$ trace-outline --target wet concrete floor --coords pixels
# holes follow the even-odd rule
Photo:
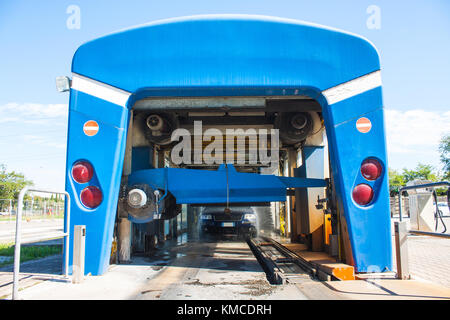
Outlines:
[[[217,237],[201,238],[184,235],[176,240],[168,241],[151,255],[135,255],[131,264],[111,265],[108,272],[102,276],[87,276],[81,284],[73,284],[58,278],[40,279],[20,292],[20,299],[71,300],[112,299],[123,300],[127,299],[136,300],[269,300],[284,299],[289,300],[324,299],[449,299],[448,289],[415,281],[384,280],[370,281],[341,281],[322,282],[312,279],[306,274],[294,283],[281,285],[271,285],[267,280],[264,272],[244,239]],[[4,286],[4,290],[11,290]]]

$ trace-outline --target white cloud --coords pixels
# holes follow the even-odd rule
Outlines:
[[[64,189],[65,160],[68,108],[67,104],[10,103],[0,105],[0,146],[4,152],[0,152],[0,163],[4,163],[11,170],[16,170],[25,174],[27,178],[32,179],[37,187]]]
[[[444,133],[450,132],[450,111],[442,113],[443,112],[437,112],[421,110],[416,110],[402,111],[390,109],[386,109],[386,123],[388,143],[391,147],[396,147],[392,150],[398,149],[401,150],[407,147],[418,147],[422,146],[426,147],[432,145],[438,145],[439,141]]]
[[[432,165],[439,167],[439,158],[438,147],[441,137],[445,134],[450,132],[450,111],[445,112],[431,111],[418,109],[403,111],[392,109],[385,109],[385,115],[386,125],[387,147],[390,158],[396,158],[407,163],[426,161],[431,161],[428,159],[433,159]]]
[[[40,145],[55,148],[62,149],[66,150],[66,144],[64,143],[59,143],[55,142],[55,137],[49,136],[34,135],[30,135],[26,134],[27,135],[23,135],[23,139],[28,142],[35,145]],[[57,137],[61,139],[61,136]]]
[[[1,117],[0,120],[0,124],[2,123],[15,122],[20,120],[19,118],[15,117]]]
[[[0,144],[5,145],[13,145],[19,141],[23,141],[29,144],[35,145],[39,145],[64,149],[65,145],[56,140],[65,139],[66,134],[68,110],[68,106],[64,104],[12,103],[8,103],[0,106],[0,140]]]
[[[7,103],[7,104],[0,106],[0,115],[14,115],[24,117],[40,117],[38,118],[45,117],[45,118],[52,117],[67,117],[68,112],[68,108],[66,104],[48,104],[26,103],[21,104],[17,103]]]
[[[0,124],[7,125],[19,124],[22,128],[24,125],[29,126],[37,125],[44,126],[67,126],[68,108],[67,104],[49,104],[27,103],[8,103],[0,106]]]

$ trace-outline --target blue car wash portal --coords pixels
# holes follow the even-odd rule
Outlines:
[[[263,16],[241,15],[205,15],[162,20],[107,35],[81,45],[73,56],[70,91],[66,179],[66,190],[71,196],[70,231],[77,225],[86,225],[85,274],[103,275],[109,266],[113,239],[117,239],[119,251],[129,253],[138,234],[150,239],[166,231],[168,223],[190,208],[226,205],[252,206],[273,212],[275,230],[295,242],[306,242],[310,251],[326,251],[354,268],[357,273],[392,271],[391,237],[385,133],[379,55],[373,45],[365,39],[349,33],[300,21]],[[258,159],[251,163],[231,160],[251,157],[251,148],[238,148],[223,164],[199,159],[209,143],[203,138],[210,132],[238,129],[247,135],[249,127],[256,132],[278,130],[278,141],[268,139],[271,148],[277,144],[276,166]],[[192,154],[181,154],[189,161],[174,163],[173,156],[176,143],[171,135],[176,131],[192,134]],[[68,266],[72,273],[72,252]]]

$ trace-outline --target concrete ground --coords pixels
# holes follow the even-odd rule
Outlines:
[[[19,278],[20,288],[23,289],[30,287],[48,280],[55,281],[65,281],[61,275],[62,273],[62,264],[63,258],[61,254],[22,263],[21,262],[20,274]],[[6,299],[12,294],[13,272],[13,265],[0,268],[0,299]]]
[[[58,299],[131,299],[136,300],[159,299],[182,300],[188,299],[211,300],[224,300],[308,299],[296,286],[272,286],[267,282],[265,274],[244,241],[213,241],[209,242],[186,242],[173,247],[167,250],[163,250],[153,257],[135,257],[131,265],[112,265],[108,273],[100,277],[87,277],[82,284],[63,283],[60,279],[41,282],[20,292],[21,299]]]
[[[229,300],[321,299],[450,299],[450,240],[412,235],[408,238],[410,269],[413,280],[408,281],[388,280],[346,281],[320,282],[312,279],[306,274],[300,276],[295,283],[279,286],[269,284],[262,269],[244,241],[233,239],[201,239],[182,237],[177,241],[167,242],[166,246],[150,257],[135,256],[131,265],[112,265],[103,277],[87,276],[82,284],[73,284],[61,275],[62,256],[58,255],[21,264],[20,298],[25,299],[75,299],[136,299],[141,300],[152,299],[163,299],[184,300],[189,299],[214,300],[231,299]],[[12,288],[12,266],[0,268],[0,299],[9,299]],[[62,222],[49,221],[31,223],[26,227],[29,238],[36,236],[37,229],[52,232],[57,228],[62,228]],[[0,228],[0,234],[7,235],[5,223]]]
[[[244,241],[219,239],[206,241],[178,241],[159,251],[152,257],[134,257],[132,264],[126,265],[112,265],[104,276],[87,276],[82,284],[73,284],[58,275],[62,260],[61,256],[50,257],[33,264],[24,264],[21,270],[21,285],[20,298],[28,300],[40,299],[51,300],[79,299],[88,300],[127,300],[168,300],[272,300],[281,299],[290,300],[325,299],[450,299],[450,288],[433,283],[420,280],[401,281],[396,280],[342,281],[318,282],[305,274],[298,277],[294,283],[283,285],[269,285],[265,274]],[[0,274],[0,295],[7,299],[12,290],[7,278],[12,281],[11,270],[2,269]],[[36,274],[36,268],[43,268],[46,273]]]
[[[44,235],[54,235],[63,232],[63,219],[44,219],[40,220],[28,220],[30,221],[22,220],[22,242],[32,242],[36,239],[40,238]],[[16,223],[14,219],[10,221],[0,221],[0,243],[10,243],[15,241]]]

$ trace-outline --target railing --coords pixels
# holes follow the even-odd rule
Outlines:
[[[21,240],[21,227],[23,211],[23,202],[25,194],[30,191],[35,192],[51,193],[58,194],[62,194],[66,196],[67,206],[65,231],[63,233],[53,234],[52,235],[32,240],[37,241],[43,241],[52,239],[65,237],[65,247],[64,245],[65,257],[64,274],[67,278],[68,274],[69,244],[70,226],[69,228],[70,219],[70,196],[67,192],[63,191],[57,191],[41,189],[33,189],[29,187],[24,187],[20,192],[18,198],[18,209],[16,219],[15,249],[14,254],[14,262],[13,285],[12,299],[14,300],[18,299],[19,283],[20,262]]]
[[[446,181],[441,182],[429,183],[420,185],[408,186],[403,187],[399,189],[399,222],[394,222],[395,238],[396,255],[397,267],[397,277],[400,279],[409,279],[410,277],[409,267],[408,248],[407,238],[408,234],[414,234],[446,238],[450,238],[450,234],[439,233],[435,232],[428,232],[417,230],[407,230],[406,226],[406,222],[402,222],[402,192],[408,190],[428,188],[433,188],[441,186],[445,186],[450,187],[450,183]]]
[[[390,210],[391,218],[398,217],[399,215],[399,210],[398,206],[399,196],[397,195],[390,197]],[[406,196],[402,196],[403,209],[407,214],[408,218],[409,216],[409,206],[408,197]]]
[[[406,186],[399,189],[399,220],[402,221],[402,199],[401,195],[403,191],[416,189],[431,188],[429,187],[434,188],[440,186],[445,186],[450,187],[450,183],[446,181],[442,181],[442,182],[429,183],[420,185]]]

